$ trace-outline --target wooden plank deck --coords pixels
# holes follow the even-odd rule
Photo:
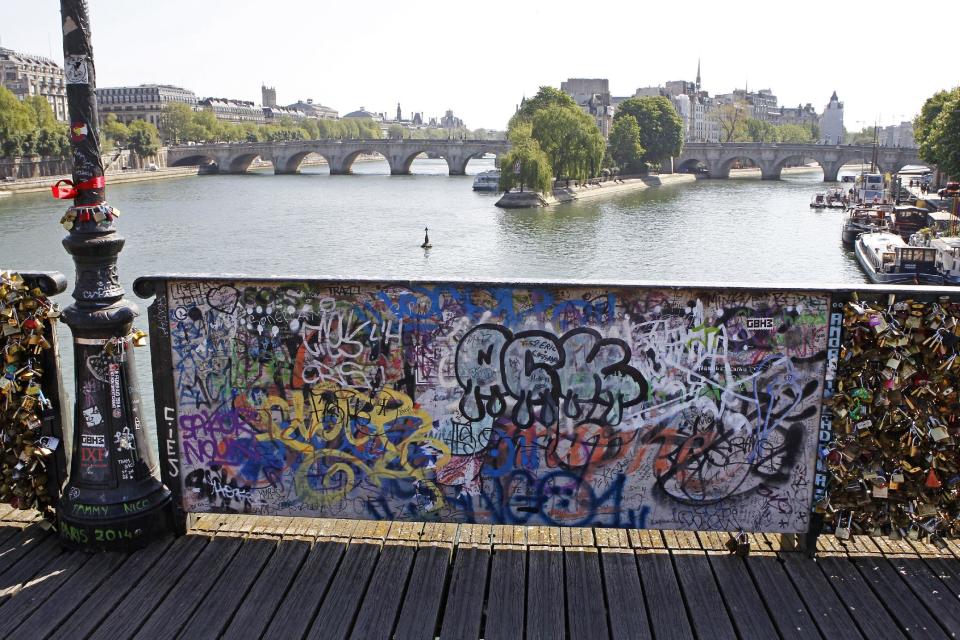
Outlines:
[[[751,535],[752,552],[747,559],[729,555],[723,545],[727,534],[370,522],[210,515],[201,517],[187,536],[162,540],[139,552],[89,555],[61,550],[53,533],[26,513],[0,509],[0,637],[9,639],[74,638],[230,638],[483,639],[562,638],[595,640],[629,638],[956,638],[960,632],[960,547],[953,541],[943,550],[921,542],[858,537],[845,543],[827,535],[820,539],[817,559],[779,550],[774,536]]]

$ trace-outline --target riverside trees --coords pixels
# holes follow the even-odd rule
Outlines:
[[[960,176],[960,86],[949,91],[941,91],[933,95],[926,101],[914,122],[914,136],[919,146],[920,157],[925,161],[935,165],[943,172],[952,177]]]
[[[65,124],[57,122],[52,109],[46,99],[41,96],[30,96],[21,102],[13,93],[4,87],[0,87],[0,157],[11,157],[29,155],[37,155],[53,157],[65,157],[69,155],[70,147],[68,136],[68,128]]]
[[[633,97],[619,103],[614,120],[615,127],[618,120],[628,117],[634,118],[639,128],[639,143],[643,150],[640,162],[658,163],[667,158],[679,156],[683,145],[683,123],[669,99],[662,96],[653,97]]]
[[[584,180],[598,175],[602,167],[605,150],[605,141],[593,118],[581,110],[570,96],[552,87],[543,86],[533,98],[526,100],[510,121],[508,129],[511,151],[502,158],[501,187],[505,189],[522,185],[541,192],[549,192],[551,179],[555,177]],[[518,167],[520,173],[514,173],[514,167]]]

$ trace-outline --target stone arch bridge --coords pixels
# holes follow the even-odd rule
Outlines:
[[[245,173],[256,157],[273,163],[275,174],[297,173],[302,162],[311,153],[318,154],[327,160],[332,175],[350,174],[353,163],[361,154],[379,153],[387,159],[392,175],[409,175],[412,162],[421,153],[440,156],[446,160],[450,175],[464,175],[469,160],[490,153],[498,155],[505,153],[510,146],[506,141],[484,140],[380,140],[313,140],[248,143],[218,143],[169,147],[167,151],[167,166],[212,165],[219,173]]]
[[[873,146],[772,143],[686,143],[682,153],[675,161],[675,167],[681,171],[692,171],[701,165],[711,178],[728,178],[733,164],[739,160],[751,160],[761,171],[761,177],[766,180],[775,180],[780,178],[781,169],[790,164],[802,164],[811,160],[818,162],[823,169],[825,182],[836,181],[840,168],[845,164],[870,162],[874,152]],[[908,164],[923,164],[915,148],[878,147],[877,171],[895,173]]]

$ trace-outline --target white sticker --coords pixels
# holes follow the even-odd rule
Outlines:
[[[744,324],[747,331],[768,331],[774,329],[774,319],[770,317],[753,317],[749,318],[745,318]]]
[[[89,70],[87,62],[87,56],[83,55],[71,55],[66,57],[65,62],[65,77],[67,85],[74,84],[89,84]]]
[[[64,21],[63,26],[63,35],[66,35],[78,29],[79,28],[71,16],[67,16]]]

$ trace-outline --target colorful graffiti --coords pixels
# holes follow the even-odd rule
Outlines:
[[[163,325],[151,331],[172,356],[171,398],[157,397],[167,437],[166,481],[178,485],[185,510],[434,521],[799,532],[807,529],[814,485],[814,467],[827,348],[827,294],[631,288],[476,286],[462,284],[382,285],[304,281],[278,282],[168,281],[155,304]]]

